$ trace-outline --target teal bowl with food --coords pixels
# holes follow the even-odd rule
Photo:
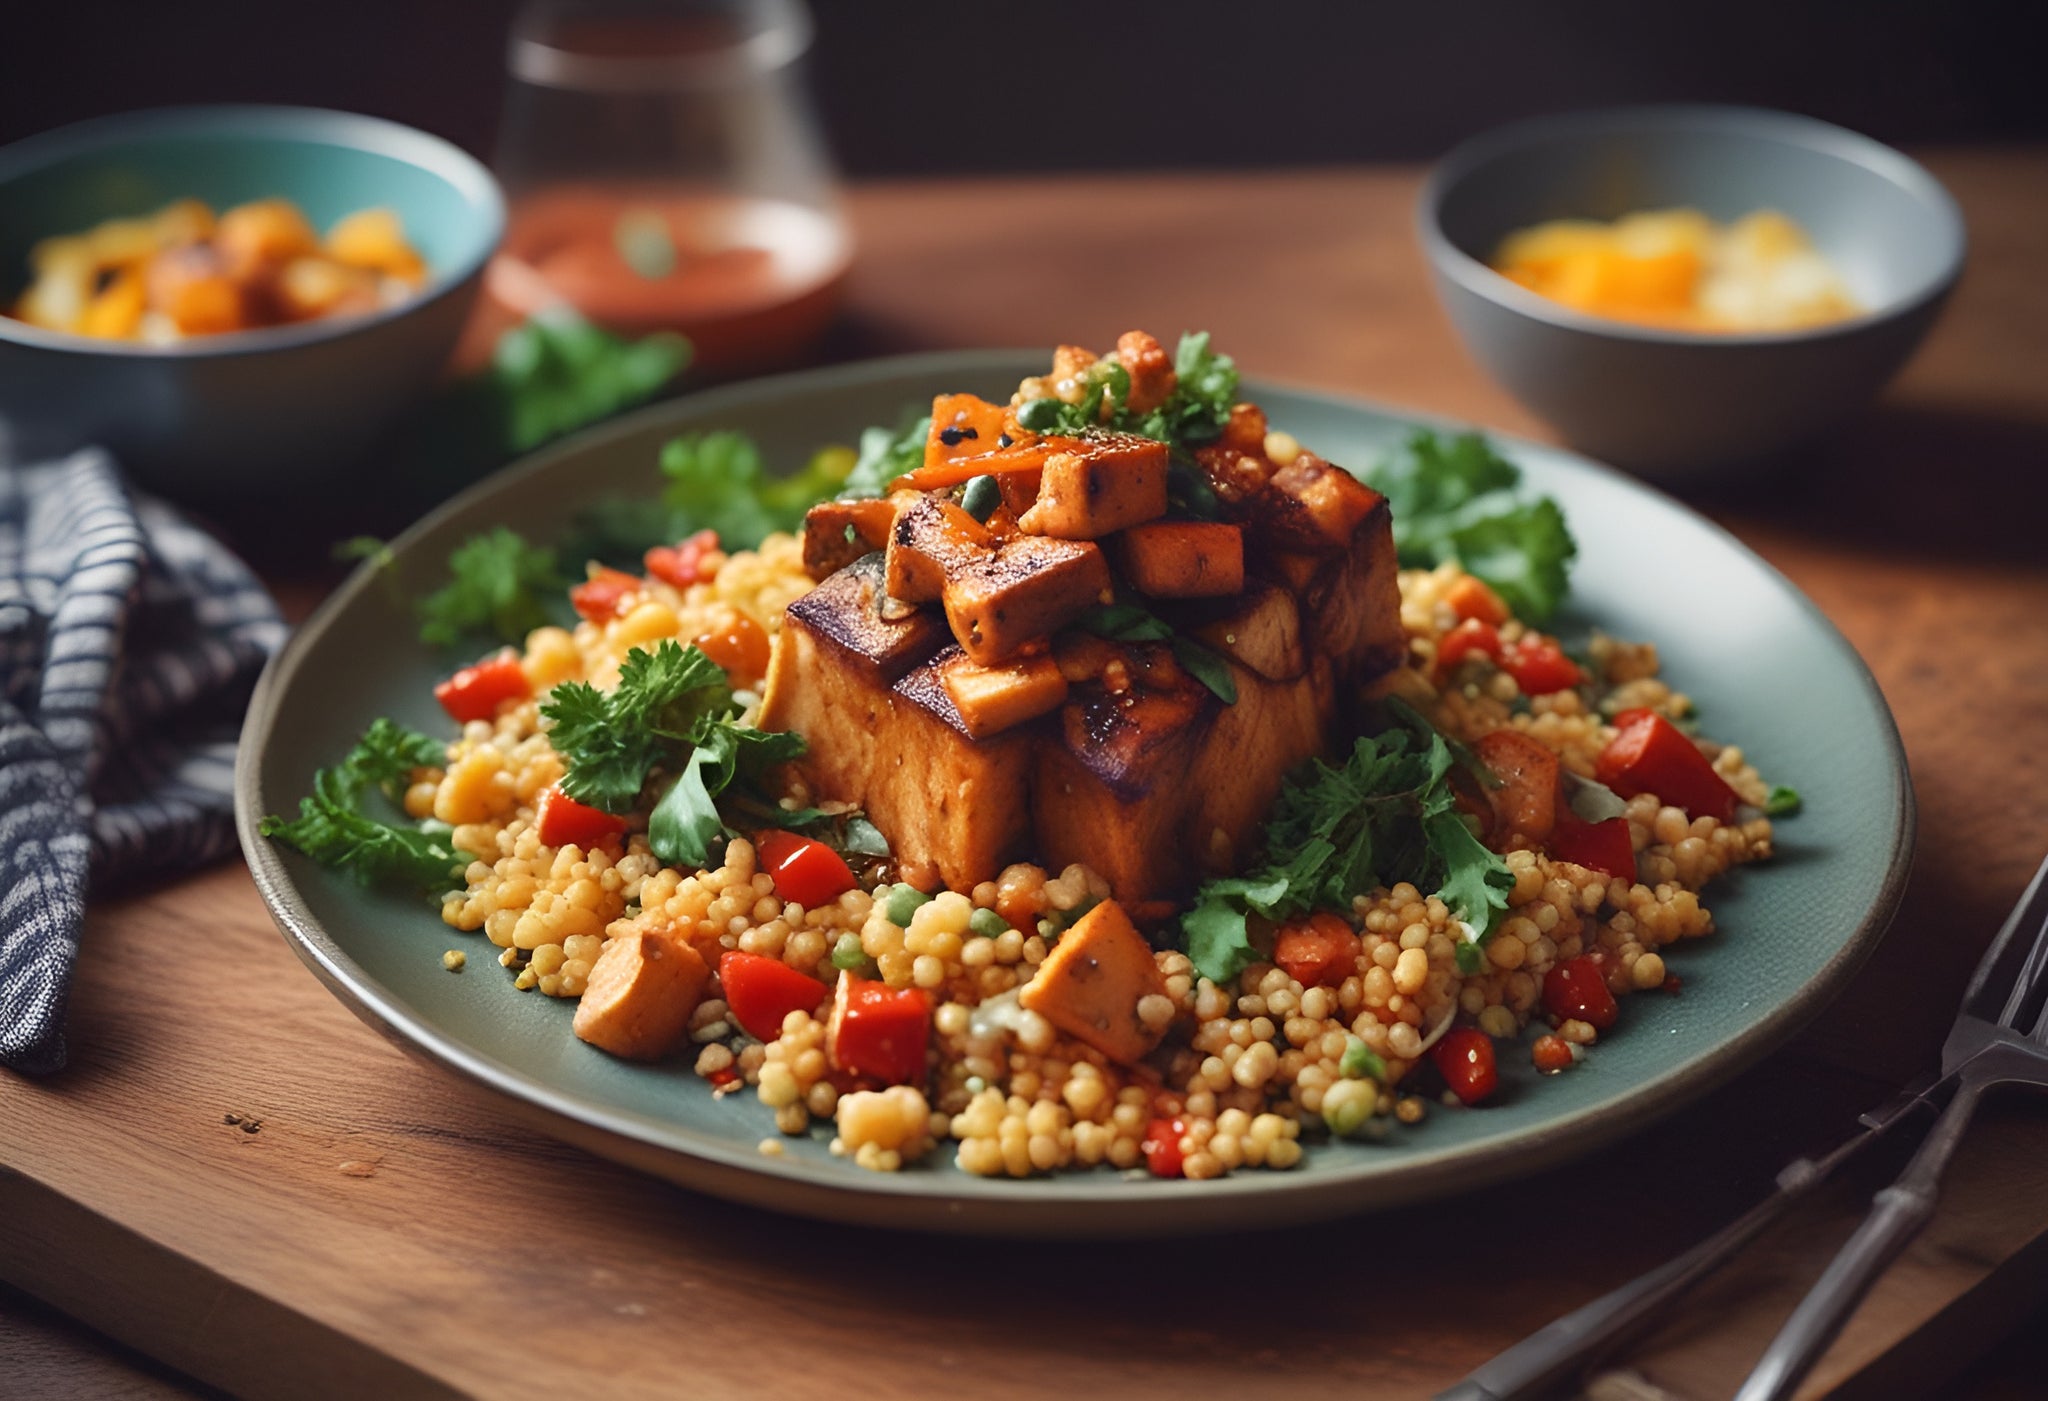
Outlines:
[[[1676,480],[1785,453],[1865,406],[1911,356],[1935,320],[1964,265],[1966,230],[1954,200],[1930,173],[1903,154],[1843,128],[1793,114],[1737,107],[1671,105],[1538,118],[1484,134],[1455,149],[1436,167],[1420,199],[1416,222],[1440,299],[1473,357],[1576,448],[1654,479]]]
[[[0,419],[7,452],[17,460],[95,443],[109,448],[140,483],[174,497],[199,502],[286,500],[335,482],[433,385],[454,349],[505,223],[502,193],[483,165],[440,138],[374,117],[293,107],[213,106],[134,112],[65,127],[0,149],[0,352]]]

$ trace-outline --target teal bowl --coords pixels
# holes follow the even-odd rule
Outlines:
[[[335,484],[432,385],[448,361],[504,229],[504,201],[494,178],[480,163],[442,139],[363,115],[292,107],[214,106],[134,112],[69,126],[0,149],[0,301],[11,305],[28,278],[27,252],[36,241],[194,196],[217,209],[267,196],[290,198],[321,229],[358,208],[395,208],[431,272],[418,295],[376,313],[200,338],[166,348],[88,339],[0,318],[0,447],[17,461],[95,443],[109,448],[140,484],[189,502],[250,504],[301,497]]]
[[[1589,112],[1522,122],[1477,137],[1446,155],[1423,190],[1416,221],[1440,298],[1470,352],[1499,381],[1578,449],[1651,478],[1674,482],[1787,453],[1866,405],[1913,353],[1936,318],[1965,263],[1965,226],[1954,201],[1930,173],[1904,155],[1854,132],[1792,113],[1722,106],[1667,106]],[[1723,222],[1762,208],[1776,209],[1800,223],[1868,310],[1851,320],[1804,330],[1741,334],[1667,330],[1585,315],[1526,289],[1487,266],[1504,235],[1556,218],[1613,219],[1632,211],[1690,205]]]

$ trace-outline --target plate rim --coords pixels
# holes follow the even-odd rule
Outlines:
[[[1531,448],[1652,498],[1710,531],[1760,569],[1837,648],[1879,718],[1896,806],[1887,869],[1856,926],[1806,983],[1768,1013],[1691,1060],[1595,1103],[1479,1144],[1448,1145],[1411,1154],[1389,1173],[1235,1174],[1208,1181],[1151,1182],[1140,1193],[1113,1170],[1082,1186],[1036,1178],[962,1182],[963,1192],[924,1174],[871,1173],[777,1156],[670,1121],[657,1139],[643,1116],[580,1101],[574,1092],[502,1064],[412,1010],[349,956],[305,903],[274,844],[260,835],[262,757],[293,678],[337,617],[376,581],[372,563],[360,564],[301,624],[265,668],[253,690],[235,758],[236,827],[245,858],[266,908],[297,956],[350,1011],[406,1051],[474,1081],[544,1132],[685,1186],[786,1213],[931,1232],[997,1236],[1127,1238],[1336,1218],[1454,1194],[1555,1166],[1661,1119],[1737,1075],[1818,1015],[1865,962],[1898,911],[1910,870],[1918,816],[1906,753],[1891,710],[1861,654],[1802,590],[1726,528],[1658,488],[1575,452],[1440,415],[1389,406],[1360,396],[1254,377],[1249,392],[1273,391],[1418,427],[1485,432],[1509,453]],[[872,358],[756,379],[665,400],[567,436],[473,484],[424,514],[389,543],[393,553],[563,458],[673,419],[702,417],[753,403],[923,373],[1028,369],[1044,359],[1040,349],[973,349]]]

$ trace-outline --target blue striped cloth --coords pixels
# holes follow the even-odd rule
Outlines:
[[[250,687],[285,633],[274,603],[247,568],[221,544],[162,504],[129,492],[106,453],[90,448],[58,461],[22,467],[0,465],[0,1063],[28,1073],[55,1070],[64,1062],[63,1012],[89,885],[98,893],[138,878],[186,869],[227,854],[234,847],[232,780],[235,744]]]

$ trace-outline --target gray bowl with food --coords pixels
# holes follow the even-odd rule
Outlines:
[[[1914,352],[1963,268],[1966,230],[1953,198],[1924,168],[1898,152],[1851,131],[1793,114],[1737,107],[1668,105],[1540,118],[1487,133],[1455,149],[1435,169],[1418,203],[1417,226],[1442,302],[1469,349],[1493,375],[1576,447],[1649,476],[1675,480],[1720,465],[1758,459],[1799,444],[1866,404]],[[1644,324],[1593,313],[1504,275],[1493,266],[1508,236],[1556,220],[1618,220],[1645,210],[1696,210],[1712,221],[1736,221],[1761,210],[1778,211],[1804,232],[1848,294],[1843,316],[1817,324],[1744,329],[1739,325]]]

